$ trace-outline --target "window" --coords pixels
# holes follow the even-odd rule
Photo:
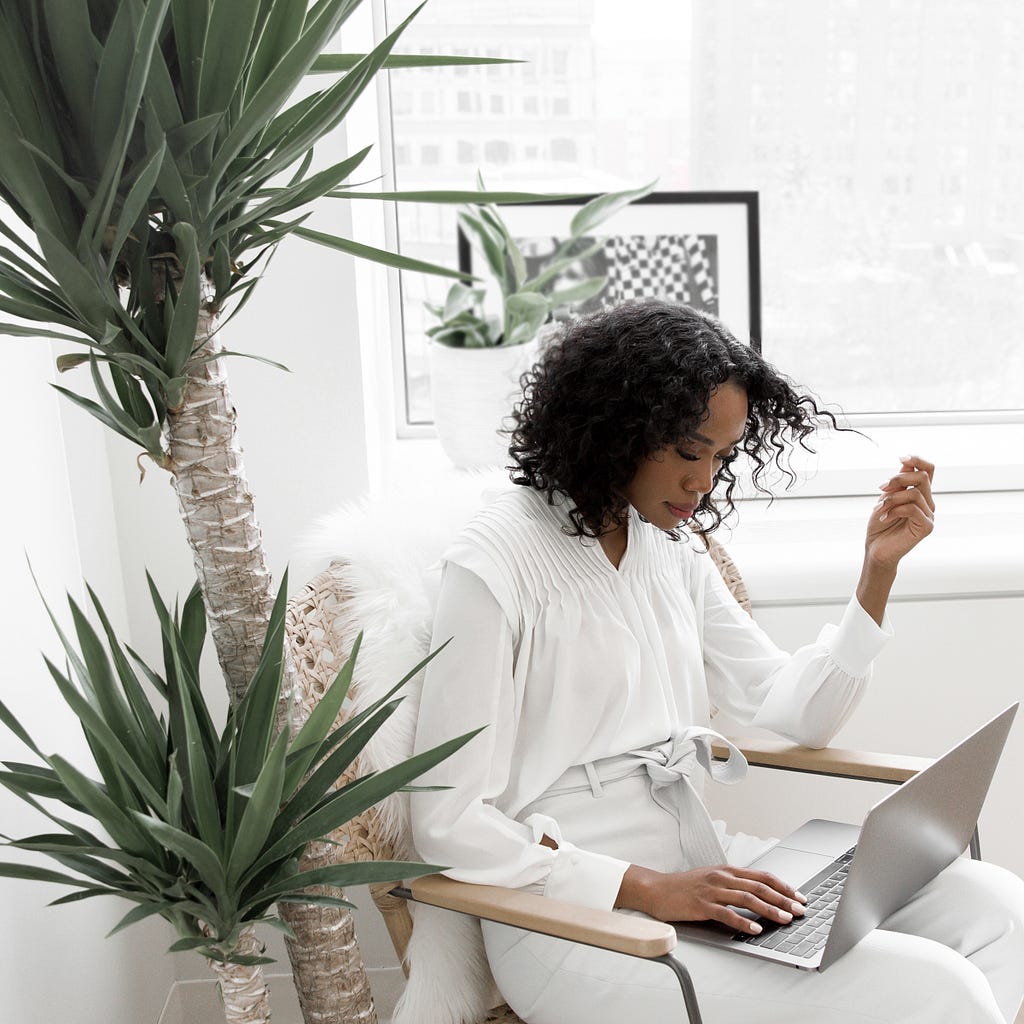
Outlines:
[[[941,414],[956,409],[983,416],[1021,408],[1006,382],[1024,380],[1024,193],[1018,182],[1024,115],[1013,77],[1021,69],[1024,7],[1018,0],[988,0],[965,21],[954,4],[880,4],[867,0],[653,0],[632,9],[606,0],[545,0],[544,5],[481,4],[475,0],[450,0],[421,11],[402,40],[402,50],[499,54],[528,63],[415,72],[416,107],[452,113],[423,125],[402,96],[393,103],[395,183],[399,188],[472,187],[478,168],[489,187],[598,191],[638,184],[657,176],[662,190],[756,190],[760,193],[763,349],[772,361],[850,414]],[[409,423],[430,422],[424,339],[418,306],[442,298],[446,283],[402,275],[404,312]],[[408,255],[454,263],[454,212],[434,210],[418,219],[401,209],[398,234]],[[379,0],[392,27],[404,13],[392,0]],[[963,358],[963,339],[970,338],[971,357]],[[743,46],[722,46],[724,39],[743,39]]]

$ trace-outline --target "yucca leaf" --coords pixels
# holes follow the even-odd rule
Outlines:
[[[94,149],[105,161],[95,195],[82,224],[78,251],[82,257],[99,248],[117,196],[119,179],[145,87],[153,52],[158,40],[168,6],[169,0],[149,0],[142,6],[135,0],[120,0],[101,57],[93,95],[93,133]]]
[[[580,198],[578,193],[533,193],[517,191],[441,190],[413,190],[378,192],[355,190],[335,190],[327,194],[331,197],[345,199],[370,199],[380,201],[389,201],[457,205],[487,203],[498,205],[509,205],[551,203]]]
[[[587,278],[572,286],[557,291],[553,291],[550,295],[551,306],[555,308],[562,305],[584,302],[602,293],[609,282],[607,276]]]
[[[201,734],[189,684],[184,678],[179,637],[173,631],[169,646],[174,671],[167,674],[171,730],[179,757],[178,766],[182,778],[184,802],[195,821],[203,841],[219,855],[222,851],[223,834],[211,769],[210,754]]]
[[[346,899],[324,895],[303,894],[297,895],[284,894],[276,897],[276,903],[298,904],[349,909],[357,909],[356,905]]]
[[[243,80],[243,70],[248,62],[259,6],[251,0],[212,0],[204,38],[197,90],[196,111],[198,117],[221,113],[228,109]]]
[[[10,731],[26,746],[42,760],[46,760],[45,756],[27,731],[17,719],[4,702],[0,699],[0,722]]]
[[[526,63],[520,59],[450,55],[410,54],[390,54],[382,64],[384,70],[418,69],[440,67],[493,65]],[[309,74],[332,74],[349,71],[361,60],[365,58],[365,54],[336,53],[338,54],[322,54],[314,61]]]
[[[43,337],[78,343],[84,342],[83,338],[58,332],[46,330],[40,327],[27,327],[23,325],[0,322],[0,334],[22,337]]]
[[[196,339],[200,302],[200,263],[196,231],[190,224],[178,223],[171,230],[177,245],[179,256],[184,267],[183,275],[166,342],[166,371],[170,377],[179,376],[191,355]]]
[[[253,53],[247,78],[247,94],[252,92],[263,83],[275,67],[300,37],[306,15],[306,4],[291,2],[287,3],[272,3],[267,17],[258,35],[258,42]]]
[[[237,784],[242,785],[255,781],[269,751],[275,728],[276,708],[279,700],[283,668],[283,652],[288,572],[285,570],[271,613],[260,661],[245,694],[236,709],[235,716],[238,726],[237,751]]]
[[[42,797],[59,801],[78,811],[83,810],[82,806],[70,793],[56,774],[51,769],[14,762],[3,762],[11,771],[0,773],[0,783],[13,792],[22,793],[29,793]]]
[[[133,817],[139,827],[149,833],[152,838],[188,862],[219,901],[225,897],[227,889],[223,866],[217,854],[214,850],[200,839],[172,826],[161,820],[136,812],[132,812]]]
[[[91,888],[91,884],[81,879],[48,869],[30,865],[0,863],[0,877],[18,878],[23,880],[49,882],[70,885],[76,887],[87,887]]]
[[[222,179],[230,166],[246,146],[280,108],[298,85],[321,50],[350,12],[349,0],[322,0],[312,17],[308,19],[299,38],[252,94],[246,97],[245,107],[217,148],[201,191],[204,209],[209,209],[220,188]]]
[[[275,822],[282,799],[288,738],[287,731],[282,731],[275,742],[256,781],[241,818],[237,833],[232,844],[227,869],[227,885],[233,888],[258,856]]]
[[[322,744],[332,729],[349,690],[357,656],[362,643],[363,635],[360,631],[344,664],[335,679],[322,696],[293,740],[289,752],[289,764],[284,785],[285,795],[291,794],[316,758]]]
[[[328,886],[342,888],[348,886],[370,884],[414,878],[444,870],[442,866],[412,862],[365,861],[332,865],[300,873],[276,885],[269,886],[260,893],[260,899],[297,895],[310,886]],[[246,904],[242,909],[247,909],[252,904]]]
[[[481,730],[478,729],[432,748],[383,771],[364,777],[341,789],[315,811],[301,820],[261,856],[254,869],[258,870],[304,846],[308,842],[329,834],[371,806],[442,761],[460,748]]]
[[[41,224],[36,224],[36,231],[48,268],[60,286],[69,304],[83,324],[91,328],[94,338],[102,335],[109,306],[103,285],[86,270],[79,258],[66,248],[62,242]]]
[[[162,765],[159,753],[165,741],[164,731],[138,679],[124,655],[105,610],[90,586],[87,591],[101,623],[120,683],[122,691],[142,731],[141,741],[153,752],[156,772],[152,777],[156,783],[161,777]]]
[[[471,276],[451,269],[376,248],[347,239],[306,228],[296,228],[291,233],[306,240],[380,264],[403,270],[433,274],[439,276],[463,279]]]
[[[43,0],[42,4],[49,43],[53,53],[52,68],[60,78],[61,91],[72,112],[74,124],[84,125],[89,123],[89,113],[101,48],[94,36],[87,3],[69,3],[65,0]]]
[[[164,913],[177,907],[176,901],[156,901],[142,903],[132,909],[120,919],[116,925],[106,934],[107,939],[130,925],[155,915]]]
[[[367,147],[352,156],[315,175],[288,188],[273,190],[272,197],[259,205],[247,209],[241,214],[218,229],[213,235],[214,239],[249,225],[257,225],[271,218],[277,218],[326,194],[340,182],[347,179],[365,158],[371,147]]]
[[[66,787],[97,821],[118,845],[130,852],[137,852],[148,847],[153,852],[159,853],[159,847],[154,845],[148,836],[142,832],[129,816],[105,793],[99,785],[85,776],[72,765],[58,755],[53,755],[48,759]]]
[[[116,262],[120,257],[122,247],[137,220],[146,210],[167,152],[166,144],[162,140],[160,145],[146,162],[142,168],[123,202],[117,221],[117,227],[110,246],[110,251],[107,262],[107,274],[111,273]]]
[[[195,950],[208,945],[211,940],[207,937],[203,936],[183,937],[168,947],[168,952],[177,952]]]
[[[182,608],[180,627],[180,635],[190,663],[195,666],[199,665],[206,634],[206,614],[201,590],[196,582],[190,591]]]
[[[48,170],[59,178],[82,206],[87,206],[90,199],[90,194],[84,183],[69,175],[57,161],[27,139],[19,139],[17,143],[22,146],[44,165]]]
[[[339,744],[301,785],[281,810],[271,832],[275,841],[286,833],[290,827],[314,811],[334,785],[380,727],[394,712],[400,703],[401,699],[390,702],[379,709]]]
[[[122,895],[116,890],[111,890],[98,886],[92,886],[77,892],[71,893],[57,899],[51,901],[46,905],[49,907],[55,907],[65,905],[101,895]]]

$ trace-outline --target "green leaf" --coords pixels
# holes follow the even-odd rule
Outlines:
[[[332,729],[349,690],[358,652],[362,643],[363,635],[361,631],[356,638],[350,653],[338,675],[317,703],[296,736],[289,750],[290,761],[284,785],[284,794],[290,795],[314,761],[322,744]]]
[[[208,945],[211,940],[203,935],[198,937],[188,937],[177,940],[172,945],[168,947],[168,952],[178,952],[196,950]]]
[[[227,870],[227,880],[229,887],[234,887],[260,853],[276,819],[281,802],[285,771],[285,761],[288,744],[288,734],[283,730],[271,750],[266,762],[255,783],[252,794],[245,808],[230,854]]]
[[[453,278],[464,278],[468,276],[458,271],[376,248],[347,239],[306,228],[296,228],[292,233],[306,240],[380,264],[403,270],[426,273]]]
[[[39,867],[33,865],[0,863],[0,877],[18,878],[24,880],[48,882],[71,885],[77,887],[89,887],[90,883],[78,878],[48,869]]]
[[[250,47],[255,29],[259,5],[251,0],[212,0],[203,46],[203,54],[200,64],[196,106],[198,117],[222,113],[227,110],[243,81],[243,70],[250,56]]]
[[[184,270],[166,342],[166,371],[169,377],[180,376],[189,359],[196,341],[200,303],[200,263],[196,233],[191,224],[179,223],[174,225],[172,232]]]
[[[348,886],[374,884],[382,882],[399,881],[441,871],[444,867],[413,862],[365,861],[332,865],[300,873],[261,891],[260,898],[276,898],[299,893],[310,886],[329,886],[341,888]]]
[[[427,68],[457,66],[472,66],[527,63],[517,59],[448,55],[404,54],[392,54],[386,58],[382,65],[384,70],[397,70],[411,68]],[[336,53],[338,54],[322,54],[314,61],[309,74],[332,74],[349,71],[366,57],[362,54]]]
[[[443,760],[460,748],[481,730],[475,730],[421,753],[389,769],[361,778],[335,793],[312,813],[305,817],[278,840],[261,856],[254,869],[259,870],[303,847],[308,842],[322,838]]]
[[[45,756],[27,731],[20,723],[4,702],[0,699],[0,722],[9,730],[26,746],[31,750],[42,760],[46,760]]]
[[[602,293],[607,285],[607,276],[600,276],[587,278],[570,287],[565,288],[558,291],[553,291],[550,295],[551,307],[556,308],[562,305],[584,302]]]
[[[238,724],[237,755],[237,785],[244,785],[256,779],[268,756],[275,729],[276,708],[279,700],[283,668],[283,654],[288,574],[286,569],[271,612],[260,660],[244,696],[237,706],[235,718]]]
[[[226,881],[222,864],[216,853],[200,839],[155,818],[132,811],[132,815],[140,827],[144,829],[161,844],[179,856],[193,867],[218,900],[223,900],[227,891]]]
[[[49,761],[69,791],[81,803],[118,845],[127,851],[137,853],[148,846],[154,853],[159,851],[126,813],[94,782],[87,778],[72,765],[58,755],[51,755]]]
[[[107,262],[107,274],[112,273],[114,266],[120,255],[122,247],[140,216],[146,210],[166,155],[166,145],[162,140],[160,145],[141,169],[124,202],[117,220],[117,227],[110,246],[110,252]]]
[[[645,186],[635,189],[606,194],[596,197],[581,208],[574,216],[570,224],[570,233],[573,238],[585,235],[635,200],[647,195],[654,189],[657,179]]]
[[[176,901],[159,901],[143,903],[133,908],[121,918],[119,922],[107,933],[106,938],[110,937],[129,926],[156,914],[162,914],[169,910],[174,909],[177,905]]]

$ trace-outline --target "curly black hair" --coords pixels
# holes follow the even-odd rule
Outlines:
[[[595,537],[612,526],[626,522],[627,503],[622,494],[643,459],[694,434],[706,414],[710,396],[721,384],[731,380],[746,390],[749,402],[745,436],[737,448],[749,457],[754,485],[761,494],[772,494],[764,482],[765,472],[774,463],[790,485],[796,479],[788,464],[789,451],[797,444],[812,451],[805,439],[822,426],[838,427],[834,414],[820,407],[815,396],[801,392],[751,347],[741,343],[714,317],[689,307],[658,301],[625,304],[567,324],[533,369],[521,377],[525,395],[512,414],[510,454],[512,482],[545,491],[550,502],[557,491],[568,495],[576,507],[569,512],[577,536]],[[702,536],[713,532],[735,509],[733,498],[736,481],[727,459],[717,474],[714,490],[701,499],[690,528]]]

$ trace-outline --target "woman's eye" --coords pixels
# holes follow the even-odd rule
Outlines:
[[[686,451],[680,448],[676,448],[676,452],[679,457],[687,461],[699,461],[699,457],[692,453]]]

